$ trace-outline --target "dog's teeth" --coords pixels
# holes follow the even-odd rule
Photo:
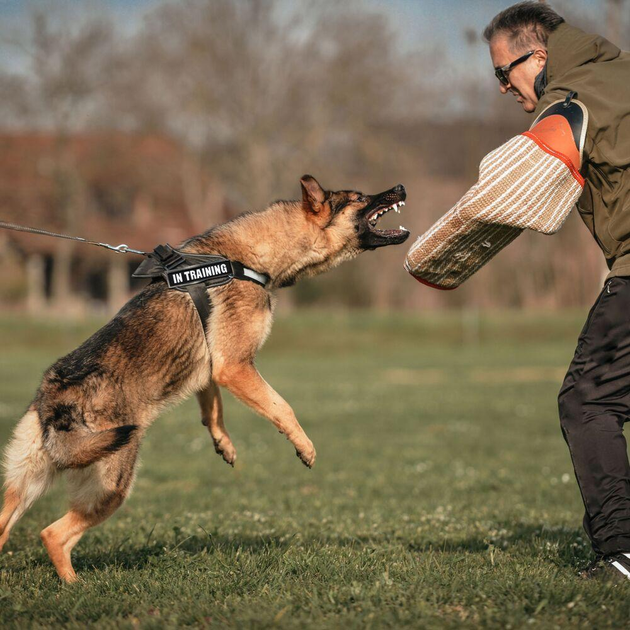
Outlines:
[[[399,202],[400,207],[401,206],[403,206],[406,204],[404,203],[406,202],[403,201]]]
[[[401,225],[400,224],[399,229],[402,230],[407,231],[407,229]]]

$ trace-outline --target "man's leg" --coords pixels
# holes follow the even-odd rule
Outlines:
[[[630,278],[613,278],[605,287],[591,311],[579,339],[575,355],[559,394],[559,407],[562,430],[570,451],[576,476],[585,506],[584,526],[596,552],[606,555],[630,550],[630,467],[623,427],[630,415]]]

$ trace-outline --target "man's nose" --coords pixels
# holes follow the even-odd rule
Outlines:
[[[499,83],[500,92],[503,94],[507,94],[509,90],[510,85],[508,82],[508,85],[504,85],[503,83]]]

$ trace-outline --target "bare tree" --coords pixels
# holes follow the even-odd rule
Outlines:
[[[185,0],[159,3],[147,12],[142,26],[124,36],[106,19],[89,15],[80,20],[63,19],[53,4],[50,12],[35,11],[27,37],[15,34],[5,25],[0,25],[0,42],[20,50],[27,62],[12,72],[0,67],[0,124],[5,128],[44,129],[55,139],[54,159],[44,166],[55,189],[54,227],[71,232],[81,232],[89,195],[70,142],[76,133],[95,130],[168,137],[169,144],[181,146],[158,177],[182,191],[192,224],[203,228],[224,220],[225,195],[240,209],[260,208],[276,197],[297,197],[299,176],[309,171],[330,188],[358,188],[370,193],[404,182],[410,194],[402,221],[415,235],[426,229],[472,185],[480,159],[487,153],[526,128],[530,120],[498,94],[489,65],[487,75],[471,75],[472,64],[452,64],[438,42],[426,49],[403,48],[390,17],[361,2],[262,0]],[[468,305],[577,304],[586,297],[599,270],[580,222],[575,219],[554,239],[523,237],[502,254],[505,265],[490,265],[453,297],[418,289],[401,269],[404,248],[392,248],[336,270],[320,287],[316,280],[297,287],[296,299],[327,295],[331,302],[390,307],[448,304]],[[134,152],[120,146],[120,152],[98,149],[101,162],[112,161],[108,176],[99,181],[99,194],[126,206],[152,175],[146,170],[122,189],[119,174],[134,169]],[[58,304],[68,303],[71,252],[62,241],[55,262],[54,292]],[[565,0],[557,0],[559,10],[578,26],[587,21]],[[480,52],[478,35],[469,30],[462,32],[471,59]],[[571,264],[579,283],[561,282]],[[443,73],[433,72],[438,55]],[[398,215],[384,219],[397,227]]]
[[[43,130],[52,134],[55,146],[53,161],[48,167],[49,175],[56,187],[58,228],[72,233],[80,229],[86,200],[84,188],[69,147],[70,135],[88,126],[91,116],[98,107],[101,85],[109,79],[109,54],[113,47],[114,33],[112,25],[99,19],[73,26],[67,24],[53,25],[48,14],[36,11],[32,15],[30,39],[26,42],[5,32],[1,34],[5,45],[21,48],[29,57],[28,73],[21,77],[15,75],[5,78],[13,88],[3,99],[13,111],[13,123],[18,126]],[[59,240],[54,261],[52,284],[53,303],[61,312],[71,307],[70,270],[73,246],[70,241]]]

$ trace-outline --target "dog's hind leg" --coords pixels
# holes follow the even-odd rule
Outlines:
[[[71,501],[71,509],[62,517],[41,532],[42,540],[60,578],[66,582],[74,582],[77,578],[71,559],[71,552],[86,530],[103,522],[113,514],[122,504],[130,492],[134,477],[138,446],[138,439],[133,441],[108,458],[86,468],[67,472],[69,493]]]
[[[262,377],[251,362],[237,365],[224,366],[213,375],[217,383],[226,388],[235,396],[259,414],[272,422],[280,432],[286,435],[296,449],[296,453],[303,463],[309,468],[313,466],[316,456],[316,452],[312,443],[300,425],[291,407]]]
[[[96,510],[88,511],[77,507],[72,509],[68,513],[41,532],[41,538],[60,578],[67,583],[76,581],[77,577],[71,562],[71,552],[86,530],[102,522],[112,515],[123,502],[124,497],[119,494],[112,494],[103,499]]]
[[[214,443],[215,451],[222,456],[227,463],[233,466],[236,459],[236,451],[231,440],[223,421],[223,408],[220,390],[218,386],[211,380],[209,384],[204,390],[198,392],[197,396],[201,409],[202,419],[202,423],[207,426]]]
[[[5,492],[2,512],[0,514],[0,551],[8,539],[11,528],[17,521],[21,515],[19,509],[22,504],[19,493],[14,488],[8,487]]]
[[[3,508],[0,514],[0,551],[7,541],[12,528],[24,513],[49,487],[55,475],[56,468],[50,459],[43,446],[41,428],[38,413],[31,408],[19,422],[14,432],[13,437],[6,450],[4,462],[5,474],[5,491]]]

